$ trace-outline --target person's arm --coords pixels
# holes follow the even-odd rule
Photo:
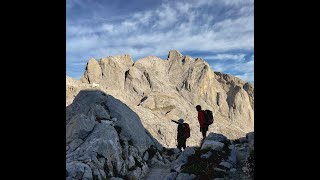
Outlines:
[[[179,123],[177,121],[173,120],[170,121],[177,123],[178,125]]]

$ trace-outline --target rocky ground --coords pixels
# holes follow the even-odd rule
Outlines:
[[[253,180],[252,176],[254,171],[253,166],[253,160],[251,166],[249,165],[248,160],[250,161],[250,152],[253,152],[253,133],[250,133],[245,137],[232,141],[229,140],[221,134],[210,133],[201,147],[187,147],[186,150],[181,153],[178,149],[167,149],[163,152],[162,157],[167,158],[170,162],[169,164],[152,166],[150,167],[147,176],[143,179],[150,180],[154,179],[171,180],[208,180],[221,180],[225,179],[234,180]]]

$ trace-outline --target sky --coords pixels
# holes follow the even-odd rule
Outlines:
[[[134,61],[147,56],[156,56],[166,60],[169,51],[174,49],[193,58],[201,57],[210,64],[212,70],[233,75],[249,82],[254,83],[254,4],[253,0],[66,0],[66,74],[79,80],[85,70],[86,63],[92,57],[98,59],[110,56],[125,54],[129,54]]]

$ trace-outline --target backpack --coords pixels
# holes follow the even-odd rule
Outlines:
[[[183,123],[185,131],[185,138],[189,138],[190,136],[190,128],[188,123]]]
[[[204,124],[208,125],[208,126],[212,124],[214,120],[213,118],[213,114],[212,111],[208,110],[205,110],[203,111],[204,115]]]

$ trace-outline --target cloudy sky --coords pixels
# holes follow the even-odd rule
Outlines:
[[[166,60],[169,50],[175,49],[179,51],[184,55],[189,55],[193,58],[201,57],[208,62],[213,70],[234,75],[242,79],[253,83],[254,79],[254,13],[253,0],[140,0],[66,0],[66,71],[67,75],[79,79],[84,71],[87,60],[92,57],[97,59],[109,56],[123,54],[130,54],[134,61],[146,56],[153,55],[162,58]]]

